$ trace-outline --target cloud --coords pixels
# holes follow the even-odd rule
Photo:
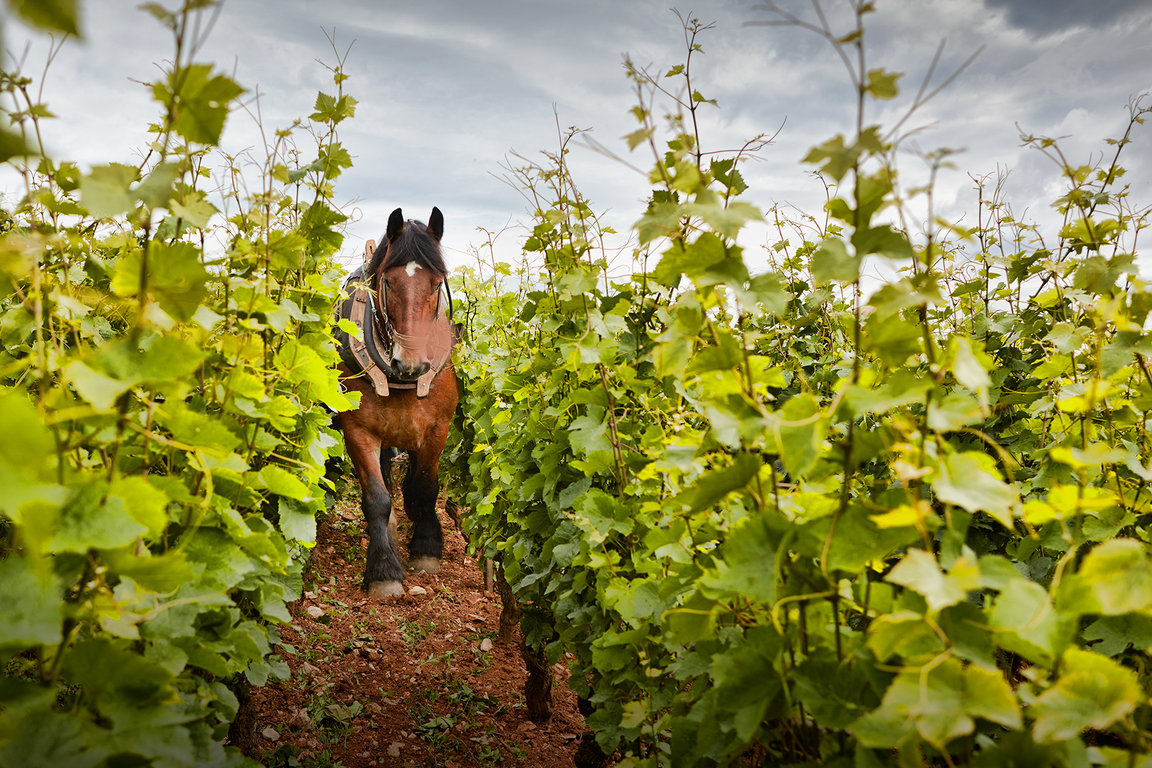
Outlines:
[[[557,148],[557,125],[592,129],[594,138],[646,171],[653,161],[644,148],[630,154],[621,137],[637,125],[629,113],[636,97],[621,65],[623,54],[661,74],[684,57],[684,38],[669,0],[494,0],[478,3],[281,0],[272,14],[262,0],[227,0],[201,54],[249,88],[249,110],[258,91],[266,135],[310,113],[316,90],[332,91],[331,75],[317,60],[333,63],[332,33],[341,55],[355,39],[346,66],[348,91],[360,101],[356,118],[341,126],[341,139],[356,161],[335,187],[352,214],[345,250],[354,259],[367,238],[378,239],[388,212],[398,206],[419,217],[438,204],[447,217],[446,245],[462,264],[471,246],[511,222],[530,220],[522,195],[497,178],[511,151],[534,159]],[[866,120],[890,125],[907,110],[942,39],[948,40],[929,87],[937,86],[978,48],[985,50],[953,84],[913,116],[907,127],[926,127],[908,146],[928,150],[941,146],[965,149],[954,171],[942,174],[937,202],[962,214],[974,198],[968,176],[1013,167],[1011,190],[1023,197],[1017,208],[1048,209],[1046,195],[1058,172],[1047,160],[1020,146],[1019,131],[1064,137],[1076,163],[1087,161],[1123,123],[1127,99],[1151,87],[1152,13],[1143,2],[1067,0],[881,0],[866,20],[867,67],[906,73],[898,100],[869,105]],[[707,150],[736,148],[755,134],[781,131],[775,144],[744,169],[753,201],[764,208],[780,201],[819,214],[825,192],[801,160],[812,145],[855,128],[855,99],[843,63],[826,41],[797,29],[745,25],[764,16],[755,0],[701,0],[683,8],[716,28],[703,34],[692,72],[698,89],[720,105],[700,109],[702,140]],[[172,56],[169,35],[130,0],[85,1],[87,42],[70,44],[49,73],[45,99],[60,118],[45,126],[55,156],[85,162],[131,161],[149,139],[145,127],[159,114],[146,89],[131,81],[155,77],[154,63]],[[567,157],[580,188],[623,234],[642,211],[648,188],[645,176],[579,145]],[[1152,138],[1145,126],[1127,157],[1134,200],[1152,199],[1152,156],[1144,147]],[[229,121],[225,137],[230,153],[250,147],[259,155],[263,140],[254,119],[239,111]],[[901,156],[902,184],[912,188],[925,173],[922,161],[909,151]],[[844,4],[827,0],[824,5],[837,28],[852,26]],[[523,233],[514,230],[500,237],[504,254],[513,259]],[[793,10],[808,12],[808,0],[777,0]],[[19,33],[10,26],[5,32],[20,51]],[[301,152],[312,151],[302,135]]]
[[[1006,19],[1015,27],[1041,36],[1077,28],[1102,29],[1141,15],[1146,22],[1149,15],[1148,3],[1143,0],[984,0],[989,9],[1003,12]]]

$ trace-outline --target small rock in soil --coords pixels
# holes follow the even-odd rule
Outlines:
[[[390,757],[399,757],[401,753],[401,749],[402,745],[398,742],[394,742],[388,747],[387,752]]]
[[[422,595],[427,594],[427,590],[423,587],[419,586],[414,586],[409,589],[409,595]]]
[[[301,668],[302,672],[306,675],[315,675],[319,674],[320,670],[319,668],[307,661],[302,664]]]
[[[263,729],[261,735],[267,740],[275,742],[280,738],[280,734],[274,729],[270,727]]]
[[[480,650],[483,652],[487,652],[493,649],[493,641],[489,638],[484,638],[480,644]]]
[[[306,613],[314,619],[318,619],[324,615],[324,610],[317,606],[308,606],[306,609]]]

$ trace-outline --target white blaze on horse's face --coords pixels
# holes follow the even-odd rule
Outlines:
[[[406,273],[410,278],[414,275],[416,270],[422,269],[421,265],[414,261],[407,263],[404,269]]]

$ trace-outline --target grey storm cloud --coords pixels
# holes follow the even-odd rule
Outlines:
[[[356,118],[341,126],[341,140],[355,161],[336,186],[349,214],[347,258],[359,258],[365,239],[378,239],[390,210],[400,205],[418,215],[435,204],[445,212],[448,258],[455,264],[471,263],[471,245],[507,228],[498,246],[503,257],[516,259],[530,205],[501,179],[505,164],[555,149],[564,126],[591,129],[595,141],[628,160],[629,166],[576,142],[567,163],[585,195],[623,237],[643,209],[650,156],[628,150],[622,137],[635,130],[636,93],[621,64],[624,56],[658,74],[684,59],[684,32],[670,7],[710,25],[693,66],[693,85],[720,105],[699,111],[702,142],[710,150],[734,149],[756,134],[776,135],[776,142],[745,168],[750,200],[762,209],[779,204],[818,214],[826,192],[802,161],[810,146],[852,129],[855,91],[840,60],[824,39],[803,30],[747,24],[768,19],[762,0],[512,0],[403,2],[399,0],[225,0],[197,60],[212,62],[249,89],[225,131],[227,153],[260,156],[266,136],[309,112],[317,90],[332,91],[330,64],[346,52],[347,89],[359,102]],[[973,204],[972,175],[1014,170],[1008,188],[1021,208],[1044,217],[1061,184],[1059,170],[1020,142],[1020,132],[1059,137],[1076,164],[1100,159],[1104,139],[1123,131],[1127,101],[1152,87],[1152,0],[879,0],[866,21],[867,67],[905,73],[899,99],[868,105],[868,120],[891,126],[907,109],[946,39],[930,85],[939,85],[977,50],[982,52],[940,95],[918,111],[907,127],[919,129],[901,160],[901,179],[912,189],[924,168],[917,151],[941,147],[964,150],[953,173],[940,175],[937,200],[958,221]],[[60,119],[45,124],[45,139],[53,155],[81,164],[140,161],[157,108],[144,85],[171,55],[171,42],[136,0],[83,0],[85,39],[71,41],[56,59],[46,79],[45,100]],[[1126,157],[1133,200],[1144,206],[1152,197],[1148,125],[1138,132]],[[13,25],[4,25],[4,43],[20,59],[29,43],[28,68],[40,71],[48,41]],[[854,24],[850,2],[819,0],[835,31],[847,33]],[[774,0],[774,4],[811,19],[812,0]],[[0,197],[20,194],[21,183],[0,177]]]
[[[987,8],[1005,11],[1008,22],[1017,28],[1040,35],[1044,35],[1075,28],[1105,28],[1142,12],[1146,18],[1152,11],[1147,0],[985,0]]]

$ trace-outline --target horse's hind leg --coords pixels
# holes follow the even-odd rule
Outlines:
[[[390,493],[382,471],[382,465],[389,465],[389,461],[377,456],[378,444],[367,433],[345,428],[346,447],[357,472],[361,486],[361,504],[366,524],[369,541],[363,585],[371,598],[403,594],[403,569],[395,549],[394,538],[389,526],[392,509]]]
[[[413,524],[413,532],[409,547],[410,558],[409,563],[414,570],[435,573],[439,572],[443,545],[442,530],[436,511],[436,504],[439,492],[438,469],[439,452],[431,458],[428,451],[411,451],[409,455],[409,462],[403,485],[405,510]]]

